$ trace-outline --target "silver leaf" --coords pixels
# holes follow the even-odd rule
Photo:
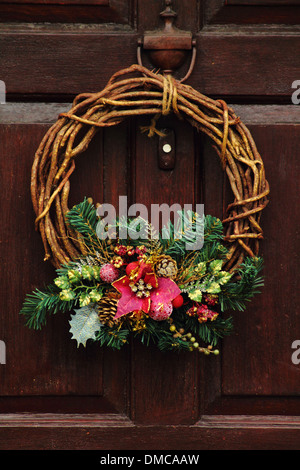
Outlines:
[[[86,348],[86,343],[88,339],[96,339],[95,335],[97,331],[101,329],[102,324],[99,319],[97,311],[94,304],[90,304],[79,309],[75,309],[76,314],[71,316],[69,323],[71,327],[69,331],[73,334],[72,339],[76,339],[78,348],[81,343]]]

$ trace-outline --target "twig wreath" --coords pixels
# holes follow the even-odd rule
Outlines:
[[[46,133],[35,155],[31,177],[31,196],[36,217],[35,224],[41,235],[45,252],[45,260],[50,260],[56,268],[58,276],[44,291],[37,290],[26,297],[21,313],[25,316],[29,327],[39,329],[45,322],[47,313],[76,311],[70,321],[72,337],[85,346],[88,338],[119,350],[133,331],[145,345],[153,340],[161,350],[198,350],[207,354],[219,352],[215,347],[219,338],[232,332],[232,318],[223,318],[223,312],[228,309],[245,310],[245,302],[251,299],[263,283],[260,274],[263,262],[259,255],[259,243],[263,236],[260,220],[262,211],[268,203],[269,186],[265,176],[264,165],[250,132],[224,100],[214,100],[201,94],[191,87],[177,81],[170,75],[160,75],[138,65],[133,65],[114,74],[101,92],[80,94],[75,98],[71,111],[60,114],[56,123]],[[189,214],[185,221],[191,229],[185,229],[177,239],[171,230],[169,240],[161,237],[157,240],[100,240],[97,234],[98,218],[96,208],[88,198],[69,210],[70,175],[75,171],[75,158],[85,150],[99,129],[117,125],[129,116],[151,116],[150,125],[141,129],[151,137],[157,133],[156,124],[160,116],[173,113],[210,137],[226,173],[234,196],[234,201],[228,206],[226,218],[222,221],[212,216],[206,216],[204,222],[204,247],[194,252],[184,250],[184,244],[188,239],[195,223],[195,214]],[[116,220],[115,227],[122,222]]]

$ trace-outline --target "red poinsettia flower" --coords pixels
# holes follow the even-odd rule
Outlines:
[[[141,310],[148,314],[152,301],[156,303],[159,302],[163,304],[170,302],[179,295],[181,291],[174,281],[168,278],[158,278],[153,271],[151,266],[143,262],[134,268],[136,268],[135,272],[131,275],[126,275],[111,284],[121,293],[121,297],[118,302],[117,308],[116,319],[131,312],[138,310]],[[138,286],[141,279],[144,285],[148,286],[148,296],[140,295],[139,297],[139,290],[133,291],[131,286]]]

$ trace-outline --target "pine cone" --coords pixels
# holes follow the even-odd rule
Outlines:
[[[156,267],[156,272],[158,276],[171,278],[175,278],[177,274],[178,270],[176,261],[170,256],[166,255],[163,255],[159,257]]]
[[[120,297],[120,294],[116,292],[108,292],[98,303],[98,315],[101,323],[106,324],[110,327],[114,326],[120,322],[120,319],[115,319],[114,317],[117,311],[117,304]]]

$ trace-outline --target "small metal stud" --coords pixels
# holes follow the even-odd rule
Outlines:
[[[166,143],[166,144],[163,145],[163,150],[165,153],[169,153],[173,150],[172,149],[171,145]]]
[[[167,129],[163,128],[165,129],[161,129],[162,134],[159,138],[158,153],[158,165],[160,169],[165,170],[173,170],[175,166],[175,157],[176,159],[175,150],[176,149],[175,142],[175,134],[173,129]]]

